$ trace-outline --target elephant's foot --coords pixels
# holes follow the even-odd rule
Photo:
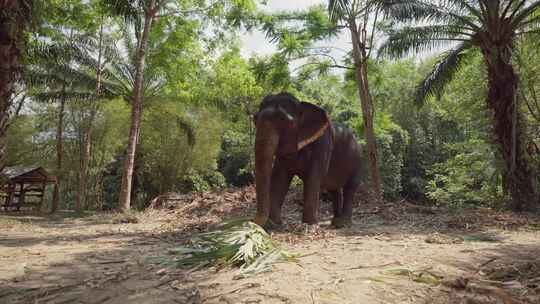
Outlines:
[[[271,219],[268,219],[264,225],[263,228],[268,232],[275,231],[279,231],[283,229],[283,225],[281,221],[277,223]]]
[[[349,217],[334,217],[332,220],[331,225],[336,228],[338,229],[351,226],[352,224],[352,219]]]
[[[274,215],[271,213],[269,219],[274,225],[281,226],[283,225],[283,221],[281,217],[282,216],[278,216]]]
[[[316,216],[304,215],[303,215],[302,219],[302,223],[310,225],[314,225],[318,224],[318,218]]]
[[[302,225],[296,229],[295,230],[305,235],[309,235],[316,234],[320,231],[320,227],[318,223],[314,224],[302,223]]]

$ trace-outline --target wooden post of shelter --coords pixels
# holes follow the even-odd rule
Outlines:
[[[41,185],[41,193],[39,205],[39,209],[40,211],[43,210],[43,206],[45,194],[46,186],[47,183],[44,180]]]
[[[15,185],[10,183],[9,183],[7,187],[7,191],[8,191],[6,200],[5,204],[5,208],[7,212],[7,209],[11,204],[13,200],[13,196],[15,191]]]
[[[20,210],[21,206],[25,204],[25,186],[24,182],[19,183],[20,186],[18,202],[17,207],[18,212]]]

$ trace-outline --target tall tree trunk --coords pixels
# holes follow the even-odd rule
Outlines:
[[[83,146],[80,164],[79,177],[79,189],[77,193],[76,208],[77,211],[82,211],[87,207],[86,202],[88,179],[89,164],[91,156],[92,134],[92,126],[95,114],[93,108],[89,118],[88,116],[83,136]]]
[[[153,19],[155,15],[155,0],[151,0],[148,7],[145,11],[144,26],[141,40],[138,44],[136,67],[136,74],[134,84],[132,100],[131,123],[130,131],[128,141],[128,145],[124,162],[122,181],[119,199],[119,204],[118,208],[122,211],[129,211],[131,204],[131,193],[133,176],[136,150],[140,131],[140,123],[142,103],[142,91],[144,72],[146,51]]]
[[[65,98],[66,97],[62,96],[60,102],[58,117],[58,121],[56,139],[56,151],[57,155],[56,170],[56,178],[57,178],[54,190],[51,210],[52,214],[58,210],[61,190],[62,175],[63,151],[63,132],[65,105]]]
[[[518,79],[511,63],[511,46],[486,47],[482,50],[488,69],[488,96],[487,100],[488,106],[493,110],[495,140],[499,145],[501,154],[505,164],[505,172],[503,181],[512,198],[511,209],[517,211],[532,210],[538,207],[538,195],[533,170],[529,165],[529,161],[526,150],[525,123],[518,105],[517,91]]]
[[[89,165],[91,157],[92,133],[93,125],[97,109],[97,105],[101,91],[102,60],[103,27],[102,23],[100,27],[98,46],[98,57],[96,71],[96,77],[97,81],[95,90],[96,94],[96,101],[91,107],[89,116],[83,124],[85,128],[83,136],[83,149],[81,157],[79,176],[79,190],[77,194],[76,209],[78,211],[84,210],[87,206],[86,202],[86,198],[88,190],[88,177]]]
[[[7,131],[9,119],[9,112],[14,85],[19,69],[19,62],[21,55],[20,47],[23,42],[23,32],[30,16],[30,9],[33,2],[29,0],[24,3],[20,1],[0,0],[0,36],[0,172],[5,168],[7,160]],[[4,183],[0,179],[0,184]]]
[[[370,173],[373,190],[377,200],[381,200],[382,198],[379,166],[378,162],[376,142],[374,128],[373,106],[371,96],[369,89],[369,83],[367,75],[367,63],[368,57],[366,52],[365,43],[361,41],[361,38],[356,26],[356,23],[353,19],[350,23],[350,29],[353,47],[353,58],[355,66],[355,73],[362,112],[364,125],[364,132],[366,139]]]

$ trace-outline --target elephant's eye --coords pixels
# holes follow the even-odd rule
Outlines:
[[[281,120],[282,120],[290,122],[294,121],[294,118],[289,114],[285,112],[284,111],[282,116],[281,114]]]
[[[278,116],[280,121],[291,121],[294,119],[287,111],[287,110],[280,106],[277,107],[279,115]]]

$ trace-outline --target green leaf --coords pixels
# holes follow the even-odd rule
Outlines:
[[[293,261],[295,257],[279,247],[271,238],[263,228],[251,222],[246,222],[246,218],[235,218],[222,223],[218,230],[199,234],[191,239],[193,246],[189,247],[178,247],[169,251],[180,256],[175,262],[178,267],[192,266],[201,264],[211,266],[235,266],[239,268],[241,274],[254,274],[269,270],[273,264],[279,261]]]

